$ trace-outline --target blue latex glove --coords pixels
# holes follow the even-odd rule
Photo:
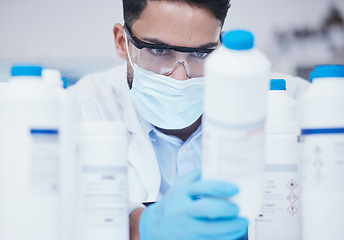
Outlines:
[[[214,240],[236,240],[241,238],[247,233],[248,221],[238,217],[239,210],[237,206],[226,199],[238,193],[238,189],[234,186],[224,182],[200,180],[200,171],[197,170],[177,181],[160,201],[147,207],[143,212],[140,219],[139,228],[141,240],[201,240],[205,239]]]

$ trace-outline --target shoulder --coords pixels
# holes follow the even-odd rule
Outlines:
[[[126,76],[126,65],[120,65],[106,71],[89,74],[80,79],[75,85],[69,87],[67,91],[75,100],[79,104],[82,120],[108,120],[118,118],[117,108],[118,109],[120,99],[123,94],[129,91]]]
[[[68,90],[71,94],[82,91],[86,91],[93,92],[101,88],[107,88],[109,87],[118,88],[122,87],[126,85],[126,69],[125,65],[119,65],[117,66],[112,68],[106,71],[105,71],[94,73],[89,74],[81,78],[77,83],[72,86],[68,88]]]
[[[298,100],[301,96],[308,88],[310,85],[309,81],[306,80],[302,78],[296,76],[292,76],[287,74],[275,72],[271,72],[270,75],[270,79],[286,79],[287,89],[288,94],[296,100]]]

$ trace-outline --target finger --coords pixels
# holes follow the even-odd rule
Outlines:
[[[192,205],[187,211],[189,214],[195,217],[208,219],[229,218],[233,218],[237,216],[239,212],[239,208],[237,206],[226,199],[208,197],[204,197],[194,201]]]
[[[243,230],[244,231],[235,232],[228,234],[223,235],[221,236],[211,237],[211,238],[207,236],[203,237],[199,237],[200,240],[210,240],[208,239],[217,240],[248,240],[248,236],[247,231]]]
[[[202,180],[195,183],[190,186],[188,192],[190,197],[195,198],[205,196],[223,198],[227,197],[231,197],[238,193],[239,191],[237,187],[231,184],[225,182],[217,181]]]
[[[213,240],[248,240],[248,233],[247,229],[245,230],[240,231],[236,232],[233,232],[229,234],[226,234],[224,235],[211,238]],[[211,239],[208,237],[201,237],[201,239],[206,240]]]
[[[248,222],[245,218],[240,218],[216,220],[202,220],[193,218],[192,220],[191,218],[187,220],[182,222],[175,222],[175,226],[173,228],[176,230],[180,228],[185,228],[183,229],[191,235],[198,236],[201,240],[202,238],[209,239],[217,239],[223,237],[228,237],[224,239],[238,239],[246,234],[248,229]]]
[[[198,235],[206,237],[212,237],[208,239],[215,239],[221,236],[227,236],[229,240],[230,239],[237,239],[246,234],[248,227],[248,222],[246,219],[242,218],[234,218],[236,219],[226,220],[219,220],[203,221],[199,221],[200,223],[200,227],[198,233]],[[231,235],[231,237],[235,236],[237,238],[230,238]]]

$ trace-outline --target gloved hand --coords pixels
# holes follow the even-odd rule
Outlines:
[[[203,239],[216,240],[236,240],[247,234],[248,220],[237,217],[239,210],[237,206],[226,199],[238,193],[238,189],[234,186],[224,182],[200,180],[200,171],[197,170],[177,181],[160,201],[147,207],[143,212],[140,219],[139,228],[141,240],[199,240]]]

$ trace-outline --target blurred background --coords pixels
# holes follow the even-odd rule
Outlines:
[[[74,84],[78,79],[88,73],[107,69],[124,62],[116,56],[113,42],[112,27],[117,22],[123,23],[121,0],[29,0],[0,0],[0,81],[7,81],[11,63],[18,62],[27,62],[42,63],[44,67],[55,68],[59,69],[67,80],[68,85]],[[232,0],[224,30],[239,28],[249,29],[255,34],[257,46],[269,57],[273,64],[273,70],[299,76],[308,79],[308,74],[315,64],[344,63],[344,0],[338,0],[240,0]]]

